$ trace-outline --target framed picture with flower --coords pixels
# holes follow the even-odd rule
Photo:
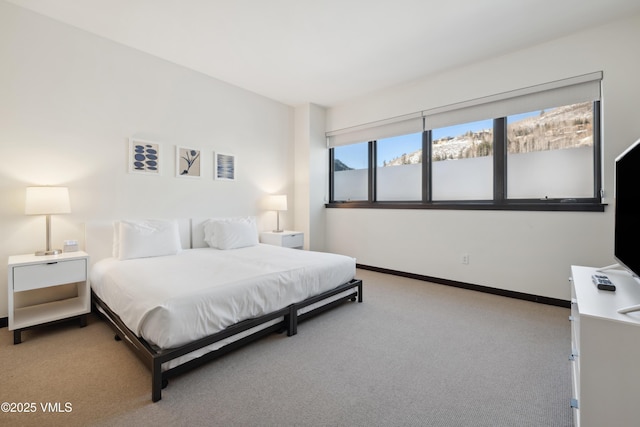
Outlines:
[[[176,177],[193,178],[201,178],[201,152],[199,149],[177,146],[176,147]]]

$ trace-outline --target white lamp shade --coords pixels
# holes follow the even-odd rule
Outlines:
[[[285,211],[287,210],[287,195],[271,195],[266,198],[265,205],[266,210]]]
[[[25,215],[58,214],[71,213],[68,187],[27,187],[26,192]]]

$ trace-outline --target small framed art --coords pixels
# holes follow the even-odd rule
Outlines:
[[[230,154],[220,153],[214,153],[215,164],[214,167],[214,179],[219,180],[234,181],[235,179],[236,160],[234,155]]]
[[[198,149],[176,146],[176,177],[201,178],[201,153]]]
[[[160,175],[161,169],[161,155],[160,144],[155,142],[143,140],[135,138],[129,138],[128,169],[129,173],[135,173],[153,175]]]

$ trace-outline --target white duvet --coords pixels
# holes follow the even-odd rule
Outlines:
[[[303,300],[347,282],[355,277],[355,259],[343,255],[297,250],[261,244],[251,247],[229,250],[220,250],[209,248],[184,250],[176,255],[124,260],[109,258],[96,262],[90,273],[91,288],[123,321],[135,333],[161,348],[176,347],[217,332],[240,321],[266,314]]]

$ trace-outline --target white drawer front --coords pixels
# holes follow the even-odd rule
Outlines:
[[[283,235],[282,238],[282,246],[291,248],[298,247],[302,247],[304,243],[304,235],[300,233],[300,234],[287,235]]]
[[[81,259],[77,260],[62,261],[22,266],[13,267],[13,281],[14,291],[21,291],[35,289],[52,286],[69,283],[81,282],[86,280],[86,260]]]

